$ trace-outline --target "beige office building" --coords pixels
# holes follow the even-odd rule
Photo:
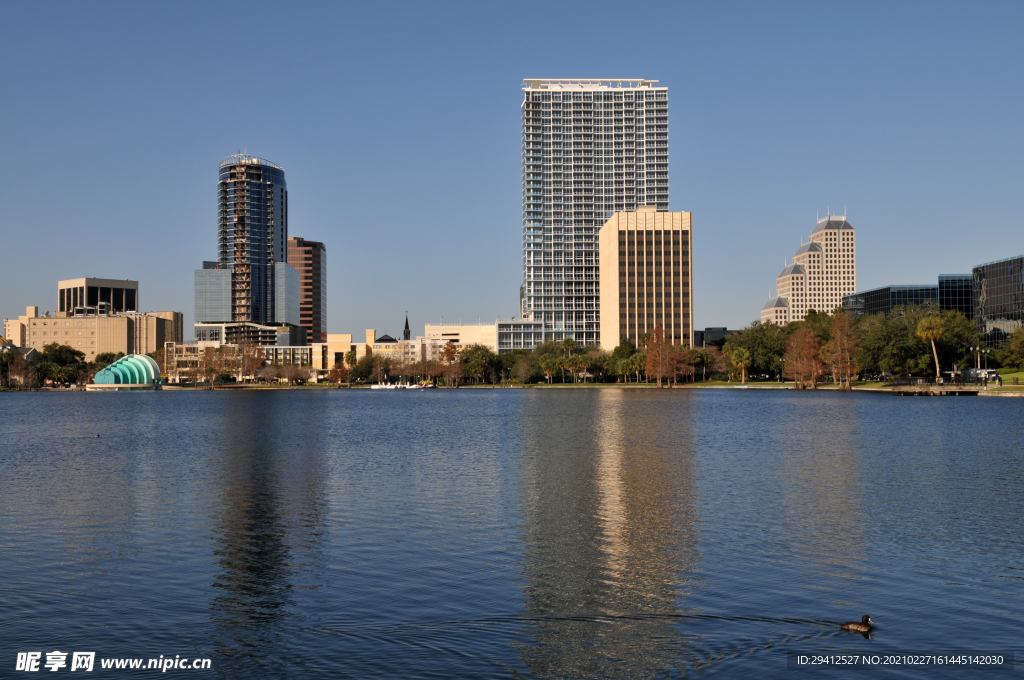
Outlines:
[[[625,337],[637,344],[641,335],[651,332],[659,325],[664,329],[666,337],[674,344],[693,346],[692,318],[693,310],[692,285],[692,212],[659,212],[652,206],[642,206],[634,212],[616,212],[602,227],[599,236],[601,346],[610,351]]]
[[[174,324],[156,313],[135,313],[114,315],[46,316],[27,319],[25,347],[31,347],[41,352],[46,344],[56,343],[69,346],[84,353],[86,361],[93,361],[97,355],[106,353],[147,354],[163,348],[166,342],[181,342],[180,334],[176,339]],[[172,312],[162,314],[181,314]]]
[[[31,319],[39,317],[39,306],[26,306],[26,314],[13,319],[4,318],[4,337],[10,343],[20,348],[28,347],[27,343],[27,331],[30,318]]]
[[[425,324],[425,336],[440,342],[442,346],[448,342],[452,342],[461,347],[477,344],[486,346],[494,352],[498,352],[497,327],[497,322],[483,323],[458,323]]]
[[[801,245],[794,255],[792,264],[787,264],[776,279],[776,294],[761,311],[762,320],[770,319],[777,323],[781,307],[776,306],[768,307],[777,297],[786,301],[787,317],[784,323],[803,320],[809,310],[831,312],[842,305],[842,297],[856,292],[856,250],[855,231],[844,216],[829,216],[819,219],[807,243]]]
[[[760,321],[764,324],[770,323],[781,326],[787,324],[790,320],[790,311],[789,304],[786,298],[776,296],[769,299],[762,309],[760,315]]]

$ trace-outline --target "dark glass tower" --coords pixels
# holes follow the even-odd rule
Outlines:
[[[219,165],[218,190],[218,268],[231,270],[231,321],[275,323],[275,264],[288,262],[287,187],[283,168],[264,159],[244,154],[224,158]]]

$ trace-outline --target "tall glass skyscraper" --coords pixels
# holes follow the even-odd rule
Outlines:
[[[287,206],[287,187],[283,168],[267,160],[245,154],[228,156],[220,162],[218,181],[218,262],[220,270],[231,270],[231,318],[219,321],[244,321],[260,323],[276,322],[275,305],[275,264],[287,262],[288,215]]]
[[[572,338],[583,345],[600,343],[598,242],[597,232],[615,211],[631,211],[646,204],[661,212],[669,210],[668,115],[668,88],[655,86],[658,81],[640,79],[574,80],[525,79],[523,84],[522,125],[523,171],[523,284],[520,291],[522,319],[543,323],[545,341]]]

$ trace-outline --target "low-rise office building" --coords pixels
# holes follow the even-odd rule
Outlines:
[[[972,269],[973,287],[973,312],[978,331],[987,347],[997,347],[1007,340],[1008,336],[1024,324],[1024,256],[1017,256],[977,266]]]
[[[857,316],[861,316],[877,314],[889,314],[896,306],[921,305],[938,300],[938,285],[921,284],[923,285],[899,285],[885,286],[844,296],[842,300],[842,310]]]

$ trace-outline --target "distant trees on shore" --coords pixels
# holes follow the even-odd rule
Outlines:
[[[743,371],[760,379],[793,379],[799,387],[813,389],[821,379],[827,378],[844,389],[851,389],[851,383],[860,375],[924,375],[965,369],[976,365],[970,348],[980,345],[980,338],[973,323],[960,312],[940,309],[933,303],[922,305],[896,307],[890,314],[855,317],[838,309],[831,314],[811,310],[804,319],[781,326],[757,321],[739,332],[729,336],[722,348],[726,363],[725,372],[733,379],[742,379]],[[1017,329],[1004,347],[991,355],[990,364],[1024,368],[1024,329]]]

